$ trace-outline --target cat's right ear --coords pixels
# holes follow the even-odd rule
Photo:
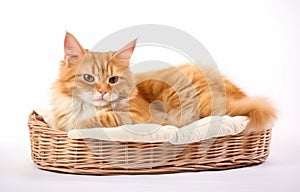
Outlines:
[[[86,50],[84,50],[80,44],[74,36],[68,32],[67,31],[65,36],[64,43],[64,54],[65,52],[64,59],[66,64],[70,67],[71,67],[75,65],[82,60],[82,59],[86,54]]]
[[[126,61],[124,62],[127,66],[129,65],[129,61],[131,57],[136,46],[137,39],[135,39],[120,50],[117,52],[115,56],[120,60]]]

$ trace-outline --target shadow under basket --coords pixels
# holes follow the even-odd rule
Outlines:
[[[32,158],[36,166],[41,169],[68,173],[83,174],[108,175],[115,174],[143,174],[166,173],[208,170],[221,170],[241,167],[258,164],[264,162],[269,154],[269,148],[271,136],[271,129],[249,135],[240,134],[214,138],[193,143],[187,144],[174,144],[162,142],[152,143],[107,141],[92,139],[69,139],[66,132],[50,128],[43,119],[43,117],[34,112],[30,114],[28,125],[30,130],[31,150]]]

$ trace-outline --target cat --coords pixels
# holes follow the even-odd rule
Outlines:
[[[216,70],[209,66],[204,66],[200,69],[197,65],[185,64],[164,69],[137,74],[133,74],[130,70],[130,60],[136,45],[136,39],[118,51],[98,52],[92,52],[83,48],[75,37],[66,31],[64,43],[64,58],[60,63],[59,78],[53,83],[51,105],[54,119],[53,126],[64,131],[81,128],[104,127],[114,127],[126,124],[151,123],[181,127],[189,124],[196,120],[212,115],[247,116],[250,120],[245,131],[248,134],[270,128],[276,118],[276,110],[266,99],[247,96],[244,92],[224,76],[220,76]]]

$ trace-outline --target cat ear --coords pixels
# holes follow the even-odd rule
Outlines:
[[[127,61],[128,65],[129,63],[129,61],[132,55],[136,45],[137,39],[134,40],[128,44],[116,53],[116,57],[117,59]]]
[[[65,36],[64,43],[64,50],[65,54],[64,58],[66,63],[68,66],[72,66],[78,62],[85,56],[86,52],[82,47],[75,37],[71,34],[68,32],[67,31]]]

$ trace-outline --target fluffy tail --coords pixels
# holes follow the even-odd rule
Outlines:
[[[264,98],[246,97],[239,100],[228,101],[228,107],[227,111],[228,115],[235,116],[241,115],[242,116],[247,116],[250,120],[245,130],[245,133],[248,133],[255,132],[271,128],[273,125],[276,119],[276,113],[277,113],[274,107],[269,103],[267,99]]]

